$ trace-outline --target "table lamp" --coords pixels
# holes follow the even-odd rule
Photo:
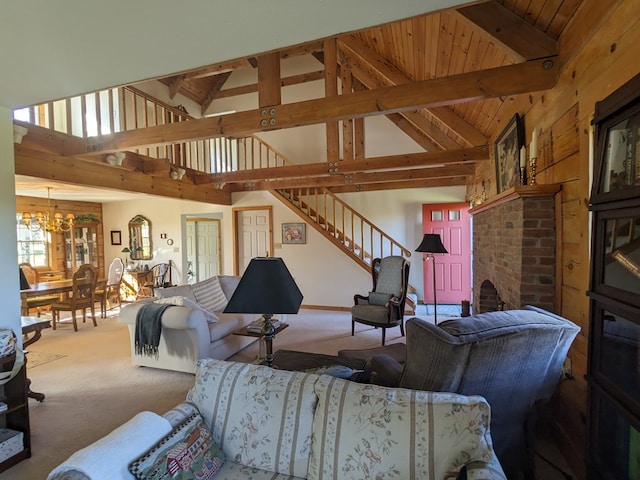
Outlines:
[[[274,314],[293,314],[298,313],[303,296],[286,266],[281,258],[273,257],[256,257],[251,260],[223,313],[246,313],[261,314],[263,318],[262,336],[264,337],[266,345],[266,364],[271,367],[273,363],[272,343],[275,336],[275,329],[271,321]]]
[[[436,273],[434,253],[448,253],[442,242],[439,234],[424,234],[422,242],[416,249],[416,251],[426,253],[424,260],[426,261],[431,260],[433,269],[433,290],[434,312],[434,322],[437,326],[437,313],[436,290]]]

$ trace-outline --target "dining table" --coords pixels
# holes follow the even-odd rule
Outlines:
[[[20,291],[21,301],[24,306],[26,304],[26,300],[30,297],[35,297],[47,295],[63,294],[72,292],[73,288],[73,279],[61,279],[63,280],[58,280],[46,282],[40,282],[32,284],[30,289],[21,289]],[[106,279],[99,279],[96,283],[96,289],[106,286]]]

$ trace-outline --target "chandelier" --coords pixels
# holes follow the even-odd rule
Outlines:
[[[39,211],[33,215],[28,212],[23,212],[21,218],[24,225],[32,231],[44,230],[48,232],[67,232],[73,227],[73,223],[75,218],[73,214],[69,213],[65,216],[59,212],[54,212],[53,216],[51,216],[51,210],[50,191],[51,187],[47,187],[47,193],[48,205],[46,213]]]

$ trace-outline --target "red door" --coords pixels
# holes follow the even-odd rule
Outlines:
[[[468,203],[455,203],[451,204],[423,204],[423,233],[434,233],[439,234],[448,254],[435,254],[437,300],[437,304],[460,304],[462,300],[471,300],[471,257],[470,234],[470,216],[468,212],[469,207]],[[433,268],[429,261],[423,262],[424,288],[424,304],[433,303]]]

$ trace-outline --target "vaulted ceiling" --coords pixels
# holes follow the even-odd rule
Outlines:
[[[93,162],[94,168],[105,168],[96,162],[109,152],[128,151],[141,147],[222,136],[241,136],[276,129],[287,129],[304,125],[327,124],[327,156],[320,162],[293,168],[285,167],[217,175],[215,181],[226,186],[213,200],[227,203],[223,196],[246,188],[247,183],[264,189],[300,185],[321,185],[338,192],[433,186],[464,185],[473,174],[475,162],[488,161],[490,139],[503,128],[515,96],[537,94],[554,86],[562,59],[558,52],[558,39],[580,6],[583,0],[505,0],[482,2],[460,8],[424,15],[355,32],[262,53],[158,78],[166,87],[171,98],[181,95],[196,103],[202,116],[211,113],[214,101],[257,92],[256,103],[250,108],[220,116],[190,119],[188,130],[179,124],[162,125],[90,139],[74,148],[67,141],[59,156],[79,162]],[[360,149],[364,129],[359,126],[360,119],[382,114],[424,149],[424,153],[404,154],[372,158]],[[280,101],[283,87],[324,79],[324,95],[313,99],[285,104]],[[302,55],[315,57],[316,69],[286,77],[280,74],[279,59]],[[258,81],[252,85],[228,86],[227,82],[234,70],[256,68]],[[182,186],[176,197],[202,199],[197,190],[212,189],[211,185],[201,181]],[[17,150],[16,172],[28,175],[50,163],[52,158],[28,169]],[[274,107],[273,123],[264,128],[260,122],[264,107]],[[73,175],[65,176],[60,166],[71,165],[58,158],[55,176],[58,180],[75,182]],[[328,171],[326,163],[340,163],[339,175]],[[143,182],[135,185],[139,192],[158,187]],[[112,183],[104,180],[102,186],[117,189],[117,177]]]

